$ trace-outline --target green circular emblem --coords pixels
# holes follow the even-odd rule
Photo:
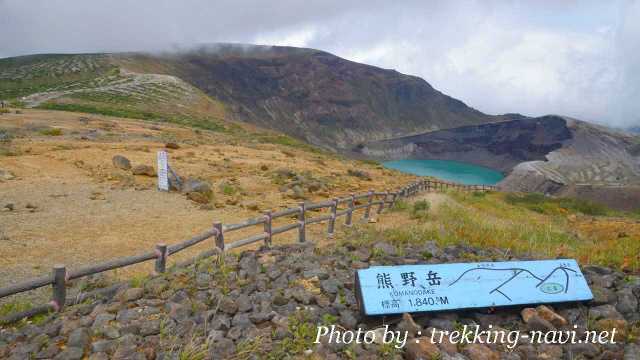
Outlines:
[[[554,283],[550,282],[549,283],[545,283],[540,286],[540,290],[545,293],[550,294],[556,294],[561,292],[564,290],[564,286],[558,283]]]

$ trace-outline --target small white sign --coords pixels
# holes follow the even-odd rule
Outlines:
[[[158,177],[158,186],[159,190],[169,191],[168,170],[168,160],[166,151],[160,151],[157,153]]]

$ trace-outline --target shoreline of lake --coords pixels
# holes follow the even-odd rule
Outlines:
[[[499,171],[486,167],[463,162],[448,160],[423,160],[408,159],[404,160],[398,160],[383,162],[383,166],[410,174],[422,176],[432,176],[446,181],[450,181],[468,185],[495,185],[504,178],[504,174]]]

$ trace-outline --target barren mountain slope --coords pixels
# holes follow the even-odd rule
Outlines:
[[[616,131],[573,119],[556,116],[546,116],[538,118],[525,118],[497,123],[463,127],[386,140],[371,142],[354,149],[355,154],[381,159],[441,159],[463,161],[498,169],[508,175],[499,185],[506,190],[570,194],[603,202],[615,207],[630,210],[637,208],[640,201],[640,137]],[[583,186],[590,186],[590,191],[583,190]]]
[[[467,106],[463,103],[436,90],[421,78],[346,60],[322,51],[301,48],[218,44],[196,50],[159,54],[41,55],[0,60],[0,78],[8,81],[0,87],[0,99],[18,98],[27,105],[53,109],[76,110],[147,119],[162,119],[184,123],[184,117],[195,117],[202,123],[233,119],[280,131],[319,146],[336,150],[346,150],[363,142],[467,125],[512,119],[511,115],[489,116]]]

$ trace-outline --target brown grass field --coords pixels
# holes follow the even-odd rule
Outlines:
[[[0,115],[0,130],[13,139],[0,143],[0,169],[11,172],[16,177],[0,183],[0,286],[48,273],[54,264],[64,264],[71,268],[151,250],[157,243],[175,244],[210,228],[213,222],[234,223],[259,215],[266,210],[293,206],[303,199],[293,199],[290,191],[283,192],[282,179],[277,176],[284,169],[305,176],[318,186],[312,191],[305,191],[308,201],[321,200],[350,193],[396,188],[410,182],[414,177],[385,169],[374,163],[349,160],[276,135],[258,135],[257,130],[245,127],[231,131],[212,132],[173,125],[58,111],[23,110]],[[445,194],[427,194],[411,202],[426,200],[431,206],[423,215],[415,214],[412,203],[400,204],[399,209],[379,217],[375,223],[357,226],[337,236],[361,236],[364,243],[369,240],[386,240],[401,247],[406,243],[433,240],[443,245],[462,243],[503,248],[506,255],[530,254],[539,258],[575,257],[582,263],[601,264],[636,273],[640,270],[640,222],[637,217],[618,213],[594,216],[555,204],[544,204],[544,212],[505,202],[505,193],[469,194],[450,192]],[[114,155],[124,155],[135,164],[155,165],[156,151],[163,149],[166,142],[178,142],[180,149],[169,150],[170,164],[182,176],[204,179],[213,184],[214,196],[208,207],[196,204],[180,193],[156,191],[154,177],[137,176],[114,167],[111,160]],[[324,225],[312,225],[309,237],[321,247],[327,244]],[[148,264],[114,272],[119,278],[148,273],[152,266]],[[190,257],[212,245],[206,242],[170,261]],[[372,177],[371,181],[347,174],[350,169],[362,169]],[[255,228],[230,236],[227,241],[262,230]],[[294,241],[291,235],[275,237],[275,242]],[[13,204],[13,211],[8,211],[6,204]]]

